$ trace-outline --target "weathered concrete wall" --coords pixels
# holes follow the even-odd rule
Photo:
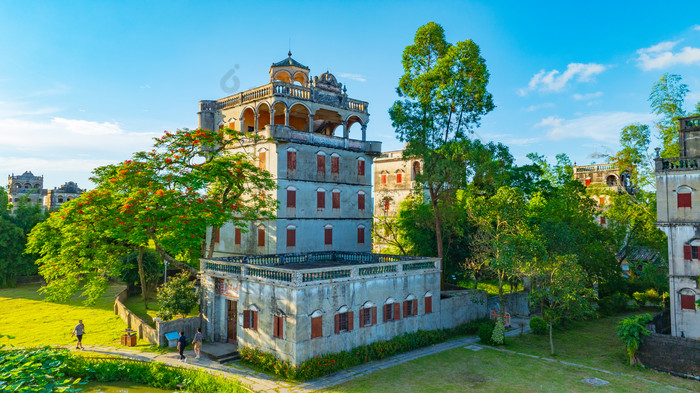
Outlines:
[[[145,339],[153,344],[159,344],[158,332],[144,321],[128,309],[123,303],[127,296],[127,289],[125,289],[116,296],[114,303],[114,311],[127,325],[127,327],[136,331],[139,339]]]
[[[507,312],[514,316],[517,315],[522,315],[526,316],[530,314],[528,293],[523,291],[506,294],[504,296],[506,312]],[[491,310],[500,310],[500,305],[498,296],[488,296],[488,308],[487,312],[491,313]]]
[[[158,346],[164,346],[168,344],[168,342],[164,335],[167,333],[184,331],[189,343],[191,342],[197,329],[201,326],[202,320],[200,316],[195,317],[185,318],[168,321],[157,322],[156,327],[157,325]]]
[[[453,291],[445,292],[442,296],[450,296],[439,300],[440,306],[440,328],[452,328],[476,319],[488,316],[487,299],[487,295],[486,291],[480,290],[464,290],[462,291]]]
[[[696,340],[652,333],[650,336],[645,337],[638,350],[635,356],[643,365],[662,371],[671,372],[693,377],[700,378],[700,341]]]

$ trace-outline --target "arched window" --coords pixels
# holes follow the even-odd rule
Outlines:
[[[258,150],[258,165],[260,169],[265,170],[267,169],[267,150],[265,149],[262,149]]]
[[[317,211],[321,211],[326,208],[325,207],[325,196],[326,190],[323,188],[318,188],[317,191]]]
[[[357,170],[358,176],[365,176],[365,160],[362,158],[358,158],[357,163]]]
[[[421,167],[420,162],[416,161],[414,161],[412,165],[411,178],[412,182],[414,179],[415,181],[416,175],[420,174]]]
[[[357,226],[357,243],[360,244],[364,244],[365,242],[365,226],[361,224]]]
[[[336,188],[337,189],[332,190],[332,209],[340,209],[340,190]]]
[[[326,170],[325,169],[326,154],[323,152],[318,152],[317,155],[317,174],[321,175],[325,175]]]
[[[333,226],[330,224],[328,224],[324,226],[324,245],[325,245],[329,246],[333,244]]]
[[[397,170],[395,174],[396,174],[396,183],[398,184],[402,183],[402,179],[403,171],[401,170]]]
[[[676,193],[677,191],[677,208],[692,208],[692,194],[693,188],[684,185],[677,188]]]
[[[291,148],[290,147],[287,151],[287,170],[290,171],[294,171],[296,170],[296,166],[297,152],[295,149]]]
[[[251,329],[257,332],[258,328],[258,316],[259,308],[255,305],[251,305],[249,308],[243,311],[243,328],[247,329]]]
[[[428,291],[424,296],[424,313],[427,314],[432,313],[432,293]]]
[[[404,318],[414,316],[418,315],[417,314],[417,300],[414,295],[409,294],[406,299],[403,303],[403,316]]]
[[[677,293],[679,293],[681,309],[684,310],[691,310],[696,311],[696,293],[694,289],[688,288],[683,288]]]
[[[335,175],[339,174],[339,155],[336,153],[332,153],[331,156],[331,174],[335,174]]]
[[[365,327],[369,327],[377,324],[377,308],[371,301],[367,301],[361,308],[359,312],[359,328]]]
[[[383,310],[384,322],[392,321],[401,319],[401,304],[397,302],[392,298],[388,298],[385,302],[383,306]]]
[[[316,310],[310,315],[311,319],[311,339],[317,338],[323,336],[323,322],[322,318],[323,314],[321,310]]]
[[[296,208],[296,196],[297,188],[293,186],[288,186],[286,190],[286,194],[287,202],[286,204],[287,208]]]
[[[273,335],[275,338],[284,339],[285,321],[286,315],[283,311],[278,309],[274,316],[274,328]]]
[[[335,319],[334,323],[335,327],[335,334],[338,334],[342,332],[349,332],[353,330],[353,312],[348,310],[350,309],[347,306],[343,305],[338,310],[335,315]]]
[[[296,226],[294,225],[288,225],[286,228],[286,246],[289,247],[295,247],[296,243]]]
[[[358,194],[358,210],[360,211],[364,211],[365,209],[365,192],[363,191],[359,191]]]
[[[257,243],[258,247],[264,247],[265,245],[265,238],[266,234],[265,232],[265,228],[263,225],[259,225],[257,229]]]

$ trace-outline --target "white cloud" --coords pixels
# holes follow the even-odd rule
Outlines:
[[[364,75],[351,73],[341,73],[338,75],[342,78],[345,78],[350,79],[361,82],[366,82],[366,78]]]
[[[554,104],[552,103],[542,103],[544,104],[532,105],[524,109],[527,112],[532,112],[541,109],[547,108],[554,107]]]
[[[574,80],[581,82],[588,82],[592,80],[594,76],[603,72],[607,67],[603,65],[595,63],[570,63],[562,74],[559,70],[546,71],[542,70],[533,76],[529,82],[526,88],[520,89],[519,93],[524,96],[531,91],[537,90],[547,92],[556,92],[560,91],[566,86],[569,81]]]
[[[548,129],[547,138],[551,140],[576,139],[586,139],[608,143],[616,143],[619,139],[619,134],[622,128],[633,123],[648,123],[654,119],[654,115],[646,113],[620,112],[602,112],[591,114],[568,120],[555,116],[551,116],[543,119],[534,126]]]
[[[661,69],[677,65],[687,65],[700,64],[700,48],[696,48],[688,46],[684,47],[679,51],[673,52],[673,50],[680,41],[667,41],[659,43],[650,47],[637,50],[638,57],[636,59],[640,68],[646,71],[657,69]]]
[[[698,31],[700,31],[700,25],[695,25],[693,28],[693,30]]]
[[[593,100],[593,99],[601,97],[604,93],[599,91],[594,93],[580,94],[577,93],[573,95],[573,99],[581,101],[580,100],[586,101]]]

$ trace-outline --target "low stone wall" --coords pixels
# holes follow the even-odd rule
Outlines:
[[[488,316],[487,301],[487,295],[486,291],[480,290],[462,290],[458,291],[449,291],[443,292],[440,301],[440,328],[452,328],[476,319]]]
[[[201,316],[179,319],[168,321],[160,321],[156,323],[156,328],[154,328],[130,311],[123,303],[128,295],[127,288],[115,296],[114,309],[115,314],[119,315],[124,322],[126,322],[128,327],[136,331],[139,339],[145,339],[151,343],[160,346],[165,346],[169,343],[165,337],[165,333],[185,331],[185,335],[190,342],[195,333],[197,328],[201,326]]]
[[[678,375],[700,379],[700,341],[691,339],[651,333],[651,335],[645,337],[638,350],[635,356],[640,363],[648,367]]]
[[[504,294],[505,306],[507,312],[512,316],[520,315],[521,316],[526,316],[530,315],[529,302],[529,295],[526,291],[522,291],[506,294]],[[498,296],[489,296],[488,301],[488,313],[492,310],[500,310],[500,306]]]
[[[158,346],[166,346],[168,342],[164,335],[167,333],[184,331],[188,342],[191,342],[197,329],[201,326],[201,315],[196,317],[185,318],[168,321],[163,321],[157,322],[157,328]]]
[[[136,331],[139,339],[145,339],[154,344],[160,345],[159,342],[157,330],[152,327],[128,309],[123,303],[127,296],[127,289],[125,289],[115,297],[114,307],[114,311],[127,325],[127,327]]]

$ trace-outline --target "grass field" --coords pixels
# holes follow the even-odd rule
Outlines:
[[[0,289],[0,334],[9,336],[0,338],[0,345],[15,346],[76,345],[76,338],[70,336],[78,320],[82,319],[85,325],[84,345],[120,346],[120,337],[126,325],[113,311],[114,298],[124,287],[120,285],[112,285],[100,299],[93,306],[84,306],[81,298],[76,297],[64,303],[55,303],[44,301],[42,295],[37,292],[39,284],[30,284],[11,288]],[[139,340],[139,347],[150,347],[150,343]]]
[[[555,333],[555,356],[550,356],[548,338],[544,336],[525,335],[507,340],[507,349],[589,366],[632,376],[613,375],[519,355],[501,352],[486,348],[476,352],[460,348],[410,361],[394,367],[377,371],[329,389],[334,392],[369,392],[376,391],[409,393],[414,392],[586,392],[594,391],[607,392],[662,392],[683,390],[700,391],[700,383],[639,367],[627,366],[625,348],[615,336],[616,323],[623,317],[613,317],[578,323],[570,330]],[[611,383],[598,387],[583,383],[582,378],[597,377]],[[649,382],[636,377],[654,381]]]

